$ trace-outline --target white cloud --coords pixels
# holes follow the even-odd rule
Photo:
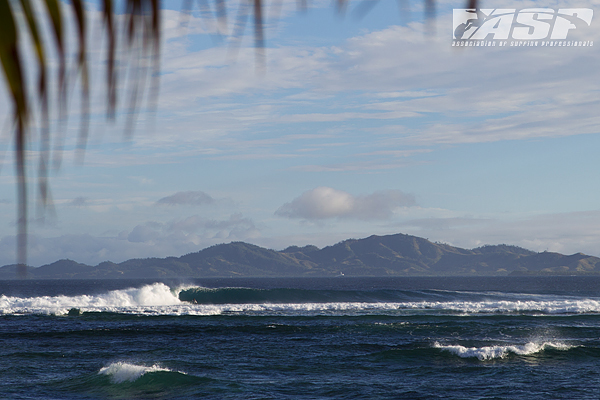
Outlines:
[[[216,237],[232,239],[235,238],[241,240],[244,238],[257,237],[258,231],[254,223],[251,219],[243,217],[241,213],[231,214],[228,220],[215,220],[209,219],[195,215],[167,224],[165,229],[171,234],[184,234],[189,235],[201,232],[212,237]]]
[[[222,220],[210,219],[195,215],[165,223],[150,221],[135,226],[132,231],[121,237],[126,237],[127,241],[133,243],[144,243],[148,245],[156,245],[160,247],[171,246],[174,250],[181,244],[191,244],[195,246],[208,245],[225,240],[245,240],[261,236],[252,220],[240,214],[232,214],[228,219]]]
[[[369,195],[359,196],[354,196],[349,193],[328,187],[318,187],[304,193],[289,203],[284,204],[276,211],[276,215],[291,218],[299,218],[309,220],[318,220],[332,218],[350,218],[368,220],[384,219],[393,216],[395,209],[402,207],[410,207],[416,205],[414,196],[395,190],[379,191]]]
[[[278,139],[281,132],[334,123],[355,122],[360,128],[348,124],[346,135],[361,130],[368,133],[369,142],[354,142],[347,152],[356,164],[378,151],[406,151],[407,147],[489,142],[575,135],[594,133],[599,130],[600,120],[594,111],[598,106],[594,95],[599,89],[595,61],[599,58],[592,48],[472,49],[454,52],[441,32],[436,38],[424,35],[424,24],[415,22],[405,26],[392,26],[351,38],[336,46],[274,46],[267,50],[267,75],[260,76],[246,66],[254,64],[254,49],[241,49],[236,63],[226,57],[227,49],[220,47],[165,56],[160,109],[182,117],[170,119],[163,130],[170,133],[151,139],[156,144],[201,142],[222,160],[277,159],[294,157],[300,151],[281,140],[261,141],[252,140],[253,134],[275,126],[267,139]],[[311,160],[309,170],[348,170],[343,159],[341,167],[320,165],[319,161]],[[397,162],[391,158],[380,160],[372,169],[398,168]],[[198,134],[191,121],[202,114],[202,134]],[[438,16],[440,26],[451,26],[451,14]],[[392,129],[395,134],[393,138],[374,135]],[[148,140],[141,136],[135,138],[138,145]],[[368,152],[358,150],[360,145],[371,147]],[[344,140],[340,134],[331,141]],[[592,40],[600,34],[595,29]]]
[[[68,204],[73,207],[84,207],[88,205],[88,201],[89,199],[87,197],[79,196],[75,198],[69,203]]]
[[[164,197],[160,199],[155,203],[158,205],[168,205],[172,206],[179,205],[192,205],[192,206],[213,204],[215,201],[211,196],[201,191],[185,191],[181,192],[178,192],[172,195]]]
[[[535,251],[549,251],[570,254],[581,252],[589,255],[600,256],[597,245],[600,241],[600,210],[579,212],[547,214],[525,217],[517,217],[502,219],[495,217],[436,217],[413,220],[409,220],[403,223],[395,225],[397,229],[403,232],[447,243],[456,246],[466,248],[472,248],[487,244],[508,244],[520,246]]]
[[[121,262],[133,258],[178,256],[203,249],[212,245],[232,241],[252,241],[260,238],[260,233],[251,219],[238,214],[233,214],[228,218],[223,220],[202,218],[196,215],[166,223],[148,221],[137,225],[129,231],[124,231],[117,234],[97,236],[88,234],[69,234],[52,237],[44,237],[33,234],[28,237],[28,264],[36,267],[62,259],[70,259],[90,265],[95,265],[103,261]],[[16,244],[15,235],[0,238],[0,266],[14,263]]]

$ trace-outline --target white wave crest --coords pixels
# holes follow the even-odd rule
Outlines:
[[[486,314],[523,313],[564,314],[600,313],[600,300],[596,298],[577,298],[566,296],[539,296],[525,295],[520,299],[430,301],[380,302],[337,302],[319,303],[315,302],[293,303],[215,304],[195,304],[180,301],[178,296],[181,291],[191,287],[180,287],[173,290],[161,282],[141,287],[110,291],[99,295],[19,297],[0,296],[0,315],[31,314],[64,315],[74,308],[84,312],[111,312],[127,314],[154,315],[212,315],[231,314],[318,315],[324,314],[335,315],[370,313],[433,313]]]
[[[600,313],[600,301],[593,299],[558,299],[556,300],[505,301],[461,301],[439,302],[422,301],[418,302],[339,302],[317,303],[276,303],[232,304],[200,304],[191,306],[187,303],[183,303],[177,308],[181,311],[199,315],[214,315],[232,313],[263,313],[312,315],[324,313],[328,314],[388,312],[428,313],[447,312],[462,314],[519,314],[523,313],[566,314]],[[183,310],[188,307],[187,311]]]
[[[133,288],[110,291],[106,293],[97,295],[63,296],[46,296],[22,298],[18,297],[0,296],[0,314],[43,314],[62,315],[67,314],[70,309],[75,308],[85,311],[97,311],[120,312],[127,310],[133,310],[144,313],[157,307],[171,306],[181,304],[177,293],[173,291],[166,285],[161,282],[139,288]]]
[[[531,355],[544,351],[545,349],[566,350],[574,347],[572,346],[558,342],[548,342],[538,343],[530,342],[523,345],[501,345],[478,347],[467,347],[460,345],[442,345],[436,342],[433,347],[449,352],[463,358],[477,358],[482,361],[505,358],[511,353],[524,356]]]
[[[147,373],[156,372],[172,372],[172,370],[155,365],[148,367],[146,366],[130,364],[125,362],[116,362],[100,369],[99,374],[110,376],[111,382],[116,383],[133,382]]]
[[[465,313],[508,313],[531,312],[540,312],[550,314],[581,313],[596,313],[600,312],[600,301],[596,299],[586,299],[561,298],[552,300],[510,300],[470,301],[425,302],[413,302],[405,303],[407,309],[433,309],[455,311]]]

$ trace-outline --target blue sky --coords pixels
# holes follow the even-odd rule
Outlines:
[[[305,14],[296,12],[296,2],[283,2],[277,20],[271,4],[266,10],[266,70],[257,69],[250,24],[235,55],[228,37],[218,37],[216,24],[195,10],[183,28],[180,1],[165,4],[160,89],[157,113],[141,108],[133,136],[124,135],[126,110],[122,107],[115,123],[105,121],[102,46],[91,46],[90,61],[94,78],[90,138],[82,166],[75,161],[79,116],[77,87],[72,92],[67,123],[53,120],[52,131],[65,133],[61,167],[50,175],[55,214],[47,213],[44,225],[32,220],[28,263],[37,267],[64,257],[93,265],[105,260],[119,262],[133,257],[178,256],[220,243],[244,241],[274,249],[312,244],[322,247],[345,239],[397,233],[407,233],[466,248],[505,242],[538,251],[580,252],[600,256],[600,170],[599,99],[600,79],[598,47],[556,48],[452,48],[452,9],[465,6],[459,1],[437,1],[437,17],[429,28],[424,24],[422,2],[407,3],[410,9],[399,13],[397,1],[378,2],[362,20],[355,17],[359,2],[351,2],[344,16],[338,15],[330,1],[313,1]],[[16,204],[10,139],[5,132],[0,148],[4,157],[0,177],[0,265],[14,263]],[[596,8],[595,1],[484,1],[483,8]],[[600,26],[595,19],[589,29],[570,31],[570,37],[600,42]],[[89,5],[93,44],[102,40],[94,5]],[[0,123],[4,123],[10,109],[3,85],[0,92]],[[231,2],[227,29],[231,32],[238,4]],[[30,176],[34,176],[37,142],[32,139]]]

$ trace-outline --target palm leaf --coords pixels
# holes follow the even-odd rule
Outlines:
[[[82,101],[81,105],[82,109],[82,122],[77,149],[78,149],[77,156],[79,161],[83,162],[83,156],[87,141],[89,126],[89,100],[90,96],[89,89],[89,79],[87,63],[87,38],[86,40],[87,29],[85,11],[82,0],[72,0],[73,8],[75,13],[77,24],[78,43],[79,43],[78,49],[77,66],[78,70],[81,74],[82,88]]]
[[[0,0],[0,59],[10,92],[13,104],[13,115],[16,122],[15,143],[18,194],[17,251],[18,276],[26,277],[27,231],[27,191],[25,169],[25,160],[26,126],[28,115],[28,106],[25,94],[26,90],[21,61],[21,57],[18,46],[18,32],[12,10],[7,0]]]

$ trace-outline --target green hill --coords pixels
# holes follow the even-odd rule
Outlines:
[[[530,275],[600,274],[600,258],[578,253],[569,256],[550,252],[537,253],[516,246],[504,245],[488,245],[470,250],[432,242],[426,239],[403,234],[372,236],[362,239],[349,239],[321,249],[311,245],[303,247],[291,246],[280,252],[241,242],[217,245],[179,257],[132,259],[118,264],[108,261],[95,266],[90,266],[70,260],[62,260],[36,268],[28,267],[28,277],[35,279],[55,279],[60,278],[83,279],[103,279],[134,278],[157,279],[163,278],[240,277],[356,276],[443,276],[452,275],[483,276],[517,274]],[[16,267],[13,265],[0,267],[0,279],[16,279]]]

